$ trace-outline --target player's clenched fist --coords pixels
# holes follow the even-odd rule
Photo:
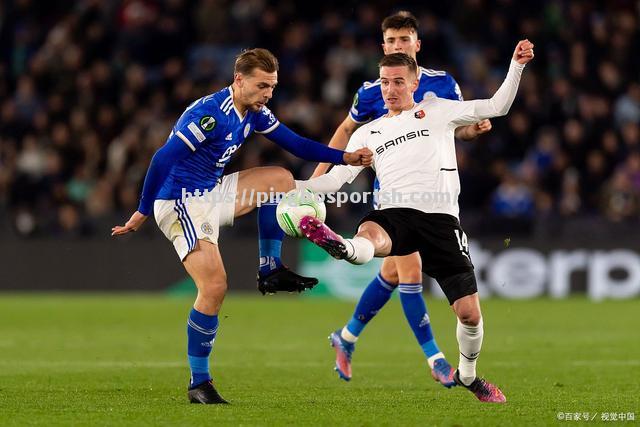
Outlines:
[[[492,128],[492,124],[490,120],[488,119],[484,119],[474,125],[474,129],[478,135],[483,134],[489,132]]]
[[[356,166],[363,166],[368,167],[372,165],[373,159],[373,153],[367,148],[362,148],[352,152],[345,152],[343,158],[345,163],[349,165]]]
[[[534,55],[534,50],[533,52],[534,44],[527,39],[518,42],[513,55],[513,60],[514,60],[521,64],[525,64],[529,62],[533,59]]]

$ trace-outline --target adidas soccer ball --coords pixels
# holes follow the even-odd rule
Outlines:
[[[324,221],[326,217],[326,207],[323,201],[315,193],[307,189],[303,190],[295,189],[284,195],[277,207],[276,214],[276,218],[279,225],[288,236],[302,238],[304,235],[299,226],[300,220],[305,216],[312,216]]]

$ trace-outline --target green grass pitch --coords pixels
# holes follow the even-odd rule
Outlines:
[[[185,397],[188,374],[185,352],[185,323],[191,299],[153,294],[145,295],[1,294],[0,299],[0,425],[328,425],[372,426],[435,425],[574,425],[575,421],[557,421],[558,412],[597,415],[590,425],[601,421],[602,413],[633,413],[640,420],[640,301],[634,300],[593,303],[584,299],[512,301],[494,299],[484,301],[485,339],[478,372],[499,385],[509,400],[505,405],[481,404],[466,389],[445,389],[431,379],[424,359],[404,319],[398,300],[394,299],[364,331],[354,356],[354,378],[349,384],[339,380],[333,370],[333,353],[326,338],[329,332],[347,321],[354,304],[327,299],[280,295],[270,297],[230,295],[225,302],[212,360],[213,374],[221,394],[233,403],[227,406],[190,405]],[[438,343],[452,362],[457,362],[454,317],[444,300],[427,301]]]

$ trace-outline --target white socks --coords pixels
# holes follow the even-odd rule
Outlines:
[[[341,330],[341,338],[350,343],[355,343],[358,339],[358,337],[354,335],[348,330],[346,326]]]
[[[483,323],[482,318],[477,326],[470,326],[462,324],[458,319],[456,333],[460,353],[458,370],[460,380],[466,385],[470,385],[476,377],[476,362],[480,352],[483,339]]]
[[[434,366],[436,360],[443,358],[445,358],[445,355],[441,352],[439,352],[430,357],[428,357],[427,361],[430,368],[431,369],[433,370]]]
[[[344,239],[344,243],[346,248],[347,254],[346,260],[350,263],[358,265],[367,263],[374,257],[375,249],[374,245],[366,238],[357,236],[351,239]]]

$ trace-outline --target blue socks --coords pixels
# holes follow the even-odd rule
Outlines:
[[[438,347],[433,335],[425,302],[422,293],[422,283],[413,284],[399,284],[400,299],[405,316],[419,344],[427,358],[432,369],[435,360],[444,356]],[[379,273],[366,288],[357,305],[353,316],[341,332],[342,339],[354,344],[366,325],[389,300],[395,288],[383,279]]]
[[[211,316],[203,314],[192,308],[187,322],[188,356],[191,373],[190,389],[195,387],[211,379],[209,368],[209,356],[212,350],[218,327],[218,315]]]
[[[277,202],[268,202],[261,205],[258,209],[259,259],[260,263],[259,274],[263,276],[282,266],[280,258],[281,254],[282,241],[284,236],[284,232],[277,223],[276,214]]]
[[[425,302],[422,293],[423,288],[421,283],[415,283],[411,284],[399,284],[400,299],[406,319],[411,327],[418,342],[427,357],[431,359],[432,357],[441,353],[433,336],[427,311]]]
[[[367,287],[361,297],[357,305],[353,316],[346,326],[346,328],[354,337],[358,337],[366,325],[378,312],[386,303],[390,298],[395,287],[389,284],[378,274]]]

